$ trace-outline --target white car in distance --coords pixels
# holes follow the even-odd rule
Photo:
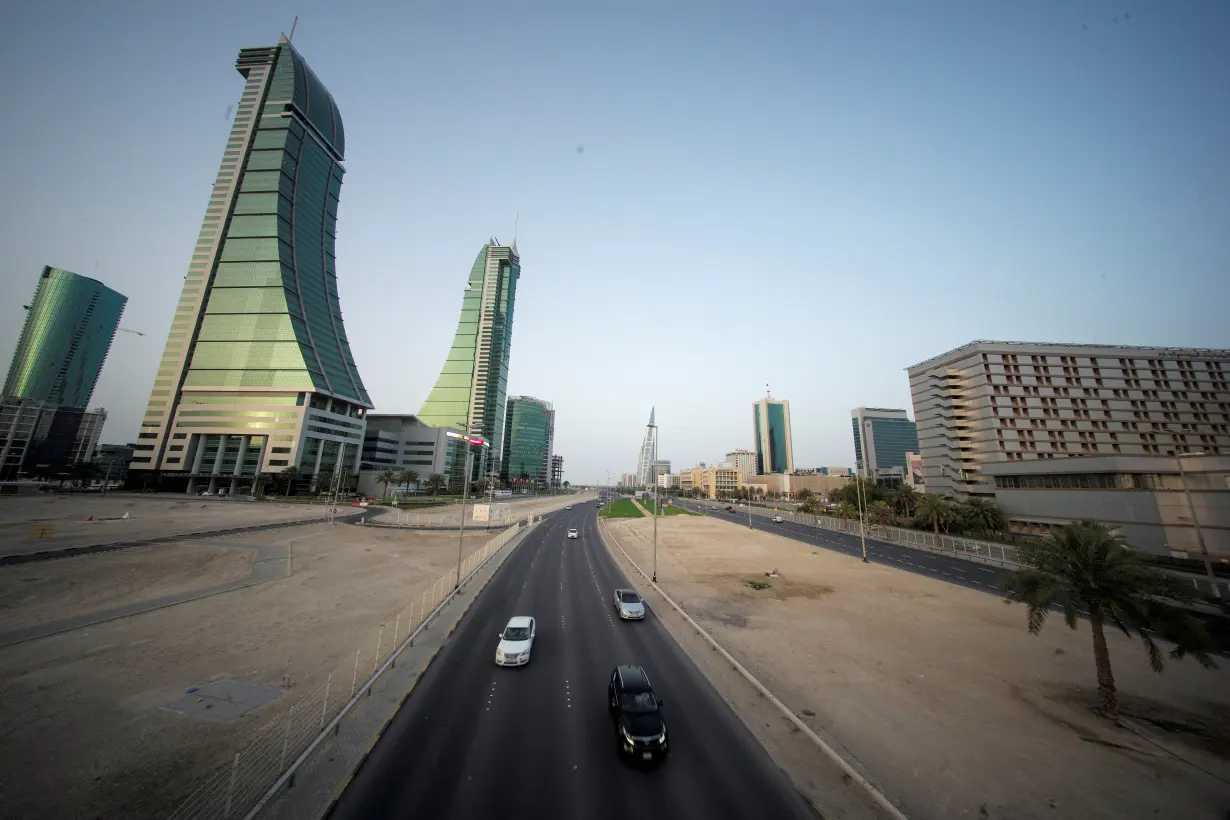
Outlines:
[[[772,519],[773,524],[774,523],[783,523],[783,519],[780,515],[775,515]]]
[[[575,528],[570,528],[567,533],[567,538],[572,539],[577,539],[579,536],[578,530]]]
[[[495,661],[498,666],[523,666],[529,662],[536,633],[536,623],[534,618],[529,616],[514,616],[509,621],[500,636],[495,655]]]

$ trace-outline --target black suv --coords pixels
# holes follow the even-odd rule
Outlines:
[[[660,762],[668,753],[667,729],[661,713],[664,702],[655,694],[644,669],[638,666],[622,665],[615,668],[608,684],[608,709],[613,719],[619,752],[637,761]]]

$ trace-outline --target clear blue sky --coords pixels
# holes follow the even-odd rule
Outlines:
[[[643,425],[656,404],[664,457],[686,466],[751,444],[751,406],[768,384],[792,405],[796,465],[852,465],[849,409],[859,405],[911,407],[905,367],[976,338],[1230,347],[1230,5],[1223,2],[980,2],[618,3],[601,12],[584,3],[338,3],[334,2],[48,3],[11,7],[0,32],[2,268],[0,355],[9,356],[40,266],[50,263],[98,278],[130,297],[124,325],[149,334],[118,336],[94,398],[111,413],[103,440],[125,442],[135,437],[242,83],[232,64],[241,47],[271,45],[299,13],[296,45],[338,100],[348,135],[338,243],[341,301],[356,359],[379,412],[417,412],[451,343],[464,278],[481,243],[493,235],[508,242],[519,212],[522,264],[509,390],[554,401],[559,449],[574,483],[633,468]]]

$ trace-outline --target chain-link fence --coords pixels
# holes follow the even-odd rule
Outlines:
[[[294,773],[323,737],[336,730],[340,722],[385,670],[395,665],[398,656],[431,622],[456,589],[459,574],[455,568],[439,577],[434,583],[416,593],[403,609],[390,614],[385,623],[355,644],[353,657],[348,656],[331,668],[311,677],[316,685],[297,695],[286,711],[256,730],[252,737],[235,753],[203,776],[200,786],[168,816],[174,820],[215,820],[253,816],[265,797],[287,780],[293,783]],[[460,578],[463,583],[534,520],[530,518],[525,524],[515,523],[461,561]]]

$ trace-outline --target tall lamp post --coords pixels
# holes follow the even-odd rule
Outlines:
[[[464,441],[467,446],[463,478],[463,499],[460,516],[456,582],[455,589],[460,589],[461,581],[462,554],[464,535],[464,527],[469,485],[474,455],[470,447],[475,446],[490,448],[490,442],[480,437],[472,437],[451,431],[446,431],[446,436]]]
[[[860,524],[860,537],[863,563],[868,563],[867,551],[865,535],[866,524],[865,521],[865,509],[863,489],[863,479],[861,475],[861,462],[856,477],[856,490],[859,504]]]

